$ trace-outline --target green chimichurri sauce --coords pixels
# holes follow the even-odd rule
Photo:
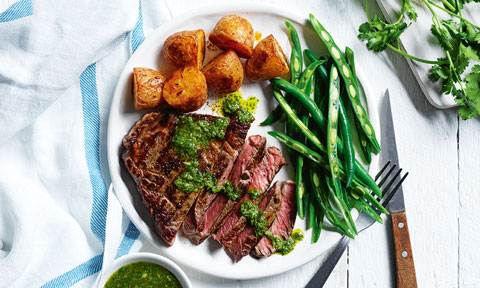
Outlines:
[[[211,140],[219,139],[223,139],[225,136],[226,129],[229,124],[229,120],[225,118],[217,119],[212,122],[201,120],[194,121],[191,116],[180,116],[180,122],[175,129],[175,133],[172,142],[175,151],[186,160],[184,163],[186,170],[174,181],[176,188],[185,193],[190,193],[198,191],[204,187],[214,187],[217,181],[210,171],[200,171],[198,168],[198,163],[197,159],[198,149],[202,147],[206,147]]]
[[[225,136],[226,129],[229,124],[229,120],[225,118],[217,119],[212,122],[201,120],[194,121],[192,117],[188,116],[180,116],[180,122],[175,129],[175,134],[172,140],[173,146],[180,155],[188,159],[196,158],[199,147],[206,147],[209,141],[217,139],[223,139]]]
[[[246,201],[242,203],[240,211],[241,213],[249,222],[254,228],[256,237],[264,235],[267,229],[267,219],[262,216],[265,214],[264,212],[259,210],[257,206],[253,203],[249,201]]]
[[[241,93],[238,91],[225,95],[221,100],[221,110],[224,115],[231,115],[237,113],[238,120],[243,123],[247,123],[252,122],[254,118],[253,114],[255,113],[257,104],[259,100],[255,97],[251,96],[246,100],[243,99]]]
[[[251,199],[254,199],[252,200],[256,199],[262,194],[260,190],[256,189],[252,189],[254,190],[251,190],[248,192]]]
[[[191,161],[183,163],[187,170],[182,173],[174,182],[174,183],[179,190],[187,194],[198,191],[204,187],[208,187],[211,188],[215,187],[217,180],[209,170],[200,171],[198,168],[198,161]]]
[[[179,288],[183,287],[177,278],[170,271],[163,267],[154,263],[141,261],[137,262],[133,262],[123,266],[111,275],[103,288],[146,288],[150,287],[161,288]]]
[[[295,229],[287,240],[285,240],[277,236],[276,236],[269,232],[266,233],[266,235],[272,242],[273,246],[276,250],[275,254],[276,253],[282,255],[286,255],[293,251],[295,246],[298,242],[303,240],[304,236],[303,232],[299,229]]]
[[[221,191],[225,193],[229,199],[234,200],[240,199],[242,190],[234,186],[231,182],[227,181],[226,181],[221,188],[219,192]]]

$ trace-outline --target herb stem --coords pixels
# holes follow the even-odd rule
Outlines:
[[[369,0],[366,0],[366,14],[368,22],[372,22],[371,21],[369,13]]]
[[[456,8],[452,6],[449,2],[445,0],[441,0],[441,1],[449,10],[453,12],[454,11],[456,11]]]
[[[440,64],[444,63],[442,61],[438,61],[428,60],[416,57],[405,52],[397,48],[390,44],[387,44],[387,46],[396,52],[402,55],[418,62],[420,62],[428,64]]]
[[[457,73],[457,72],[454,65],[450,55],[449,51],[446,51],[446,55],[449,62],[450,68],[453,72],[455,76],[457,81],[459,84],[461,89],[464,93],[465,95],[465,91],[464,88],[462,84],[462,80],[461,79]]]
[[[435,16],[436,17],[435,13],[432,10],[429,4],[443,11],[452,16],[462,20],[471,25],[477,29],[480,29],[480,27],[472,23],[463,17],[444,8],[435,3],[430,1],[431,0],[424,0],[423,2],[426,4]]]

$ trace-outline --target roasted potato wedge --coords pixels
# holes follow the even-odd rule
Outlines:
[[[161,73],[155,70],[147,68],[141,68],[137,67],[133,69],[133,83],[134,105],[135,109],[139,110],[144,109],[149,109],[154,108],[160,106],[165,103],[162,95],[164,82],[165,78]]]
[[[223,49],[232,49],[236,51],[239,57],[246,58],[250,57],[252,54],[254,43],[254,32],[250,22],[246,19],[237,15],[229,15],[221,18],[217,23],[209,38],[210,41],[217,46]]]
[[[230,49],[223,52],[211,60],[202,70],[205,76],[207,82],[208,88],[220,93],[230,93],[238,90],[241,86],[243,82],[244,72],[242,64],[238,56],[234,50]]]
[[[258,43],[254,49],[251,57],[246,62],[246,77],[252,81],[264,81],[279,76],[284,75],[290,71],[286,56],[281,47],[273,35],[269,35]]]
[[[194,65],[193,65],[178,69],[174,72],[165,80],[163,90],[163,96],[165,100],[171,107],[187,112],[198,110],[206,102],[208,90],[206,80],[204,74]]]
[[[165,59],[171,64],[178,68],[191,65],[195,65],[199,69],[201,69],[203,64],[205,53],[205,32],[201,29],[197,30],[191,31],[183,31],[173,34],[166,39],[163,48],[163,54]]]

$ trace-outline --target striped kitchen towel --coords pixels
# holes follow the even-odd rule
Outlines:
[[[0,5],[0,239],[4,246],[0,251],[0,287],[93,287],[102,268],[118,257],[140,248],[142,242],[137,229],[127,218],[110,187],[110,181],[106,155],[106,133],[108,113],[116,82],[127,60],[150,32],[171,17],[165,2],[156,0],[75,1],[59,0],[7,0]]]

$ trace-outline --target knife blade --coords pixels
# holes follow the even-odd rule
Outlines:
[[[390,96],[388,89],[386,90],[384,100],[385,104],[384,105],[385,110],[382,128],[384,133],[382,136],[382,148],[381,161],[383,164],[389,161],[399,166],[399,161],[397,148],[396,144],[396,140],[392,115]],[[403,189],[401,184],[396,193],[389,203],[388,208],[391,213],[395,213],[405,211],[405,205],[404,200]]]
[[[391,200],[387,208],[390,212],[392,220],[392,228],[394,241],[396,269],[397,275],[396,279],[398,288],[416,288],[417,284],[413,256],[406,215],[404,197],[401,184],[395,195]],[[390,95],[388,89],[385,94],[382,112],[383,116],[381,120],[382,146],[381,162],[391,161],[394,164],[398,164],[398,154],[391,106]]]

